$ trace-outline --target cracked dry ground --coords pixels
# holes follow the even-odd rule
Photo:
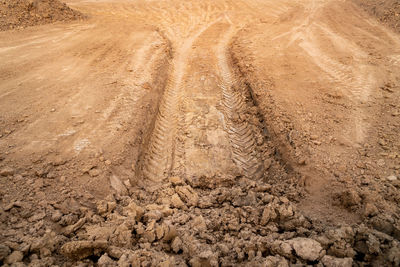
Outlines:
[[[84,21],[53,24],[0,33],[0,262],[5,266],[305,266],[399,266],[400,262],[400,137],[400,36],[379,23],[349,1],[288,0],[148,1],[92,1],[70,0],[67,5],[89,17]]]

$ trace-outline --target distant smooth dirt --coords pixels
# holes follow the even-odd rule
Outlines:
[[[396,0],[382,0],[378,1],[374,0],[352,0],[359,5],[372,15],[376,16],[380,21],[395,29],[398,32],[400,32],[400,1]]]
[[[70,8],[65,4],[57,0],[40,0],[42,1],[34,0],[4,0],[0,2],[0,31],[36,25],[49,23],[57,21],[67,21],[82,18],[82,14]]]

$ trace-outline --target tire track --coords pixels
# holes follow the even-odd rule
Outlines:
[[[176,49],[176,55],[172,61],[172,67],[162,99],[160,103],[153,130],[151,134],[147,150],[144,156],[143,174],[145,178],[155,182],[160,181],[167,177],[172,170],[175,146],[175,140],[179,114],[178,106],[181,101],[183,86],[183,78],[185,74],[186,64],[187,59],[194,41],[208,28],[219,20],[213,22],[204,26],[195,34],[183,42],[183,44]]]
[[[320,24],[312,23],[312,25],[299,34],[302,38],[299,45],[316,65],[328,75],[327,78],[334,85],[353,103],[352,119],[354,123],[353,129],[347,129],[355,143],[362,143],[366,137],[369,126],[365,121],[367,115],[361,103],[368,101],[373,89],[376,85],[376,78],[371,67],[364,63],[366,55],[362,51],[358,51],[351,43],[341,41],[340,36],[336,36],[329,28],[321,26]],[[347,53],[353,55],[354,59],[352,64],[344,64],[332,58],[326,49],[322,49],[321,42],[321,37],[327,37],[329,42],[341,49],[343,53]]]
[[[195,49],[191,52],[190,57],[187,62],[188,68],[188,73],[185,78],[185,89],[182,95],[182,100],[179,106],[179,116],[173,164],[170,175],[183,177],[195,183],[201,181],[205,177],[211,177],[217,184],[220,179],[222,174],[234,176],[237,172],[237,168],[233,167],[233,163],[231,157],[230,144],[228,134],[223,126],[221,117],[223,117],[220,107],[221,105],[221,96],[218,79],[217,59],[211,51],[215,50],[216,42],[210,42],[210,40],[219,40],[222,33],[226,31],[229,25],[224,22],[219,22],[210,27],[200,35],[193,44],[193,47],[200,47],[204,49]]]
[[[153,130],[145,159],[144,174],[147,178],[153,181],[158,181],[164,176],[166,171],[168,170],[172,160],[171,154],[172,152],[172,141],[175,124],[177,110],[176,107],[179,101],[179,93],[181,90],[181,85],[182,75],[178,73],[176,68],[172,69],[172,74],[168,79],[164,95],[161,101]]]
[[[232,159],[239,169],[241,169],[244,175],[251,178],[259,178],[263,172],[263,164],[259,157],[258,148],[256,142],[254,129],[247,120],[243,119],[241,115],[245,113],[246,109],[246,105],[245,100],[241,93],[235,90],[234,88],[237,83],[231,71],[227,56],[227,47],[231,38],[235,31],[232,26],[225,35],[219,45],[217,53],[218,62],[221,78],[221,82],[220,86],[222,90],[222,104],[225,117],[226,126],[232,149]]]
[[[120,93],[112,100],[107,108],[102,112],[100,121],[97,126],[92,131],[91,137],[95,133],[100,136],[108,137],[104,139],[109,139],[115,136],[116,132],[120,131],[133,119],[134,113],[134,109],[131,108],[137,105],[149,91],[143,85],[152,83],[153,79],[153,71],[159,62],[164,59],[163,55],[167,45],[157,33],[155,33],[148,37],[142,46],[135,52],[134,56],[128,66],[132,74],[122,82],[123,86]]]
[[[106,127],[108,131],[119,128],[121,123],[122,124],[130,120],[133,114],[131,107],[137,103],[148,91],[144,88],[147,84],[152,82],[152,72],[157,64],[157,62],[162,56],[165,51],[166,44],[158,37],[155,41],[154,38],[149,38],[148,45],[145,45],[138,50],[134,59],[131,64],[134,67],[130,70],[133,75],[124,82],[125,84],[121,93],[104,113],[104,117],[107,118],[108,122]]]
[[[322,50],[318,44],[318,32],[309,31],[307,35],[299,45],[307,53],[317,66],[329,75],[329,80],[334,83],[341,85],[342,92],[348,96],[353,100],[359,100],[366,101],[371,93],[371,89],[374,85],[374,77],[371,77],[369,68],[364,64],[362,64],[363,60],[363,53],[361,52],[356,53],[351,45],[346,45],[348,53],[354,55],[356,64],[350,65],[343,64],[327,55],[326,51]],[[332,35],[325,35],[330,38],[333,44],[337,39],[332,40]],[[319,27],[315,29],[321,29]],[[323,32],[327,32],[325,29]]]

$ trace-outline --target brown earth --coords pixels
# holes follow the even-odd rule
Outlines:
[[[352,0],[357,4],[361,6],[364,9],[370,14],[378,18],[382,22],[396,30],[398,32],[400,32],[400,2],[397,0],[378,0],[380,1],[372,0]]]
[[[83,18],[82,14],[70,8],[64,3],[57,0],[2,0],[0,3],[0,31],[15,29],[20,29],[29,26],[51,23],[57,21],[69,21]]]
[[[400,36],[371,17],[350,1],[287,0],[215,1],[187,1],[69,0],[68,5],[90,18],[81,21],[51,24],[0,33],[0,206],[0,262],[6,266],[306,266],[400,266],[400,138]]]

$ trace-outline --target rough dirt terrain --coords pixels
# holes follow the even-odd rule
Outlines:
[[[71,22],[50,24],[18,30],[0,32],[0,260],[4,266],[380,266],[400,266],[400,36],[350,1],[289,0],[191,1],[69,0],[66,4],[89,19]]]
[[[400,2],[396,0],[381,0],[377,1],[373,0],[352,0],[357,4],[367,11],[367,12],[376,17],[382,22],[396,30],[398,32],[400,32]]]
[[[2,0],[0,3],[0,30],[23,29],[24,27],[48,23],[58,21],[67,21],[79,19],[83,19],[85,17],[78,12],[69,8],[66,4],[56,0]]]

